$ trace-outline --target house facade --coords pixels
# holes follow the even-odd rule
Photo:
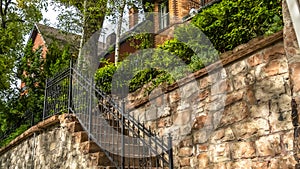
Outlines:
[[[213,4],[222,1],[220,0],[159,0],[149,0],[148,2],[154,4],[153,9],[153,13],[149,19],[151,23],[150,26],[151,28],[142,25],[146,19],[141,21],[139,15],[143,15],[145,14],[140,14],[138,9],[133,7],[129,11],[129,16],[128,20],[129,32],[131,31],[135,32],[135,29],[141,27],[147,31],[144,32],[152,33],[153,47],[163,44],[167,40],[171,40],[174,36],[174,30],[178,24],[182,23],[187,22],[197,13],[204,8]],[[121,38],[120,49],[120,53],[121,61],[127,54],[133,53],[138,50],[132,46],[133,41],[129,38]],[[103,57],[110,60],[112,62],[114,62],[114,51],[105,51]],[[115,41],[115,34],[113,33],[107,37],[106,41],[108,46],[113,44]]]
[[[62,49],[65,45],[69,45],[72,53],[78,53],[80,41],[80,36],[75,34],[69,33],[64,32],[58,29],[48,26],[42,24],[36,23],[33,28],[30,35],[28,40],[27,43],[32,43],[33,46],[32,51],[41,50],[41,57],[46,60],[46,56],[48,49],[48,48],[51,44],[56,43],[57,46]],[[21,88],[25,87],[25,83],[23,82],[22,81],[20,86]],[[27,72],[23,72],[24,75]]]

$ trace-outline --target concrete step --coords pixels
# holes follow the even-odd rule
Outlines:
[[[89,138],[87,137],[89,137],[87,132],[85,131],[78,131],[80,132],[76,132],[72,134],[74,138],[76,143],[81,143],[89,140]]]
[[[99,143],[100,147],[113,154],[120,155],[122,154],[122,151],[126,151],[124,153],[126,157],[134,157],[132,158],[141,157],[147,157],[155,155],[152,153],[151,152],[149,148],[145,146],[140,145],[130,144],[125,143],[124,148],[122,147],[121,143],[105,143],[101,142],[103,143]]]
[[[70,132],[75,133],[73,132],[83,131],[83,128],[80,123],[76,121],[72,121],[72,122],[66,124]]]
[[[81,143],[80,144],[80,150],[85,154],[91,153],[102,152],[101,148],[94,142],[92,141],[86,141]]]
[[[109,166],[113,166],[113,165],[110,160],[109,160],[104,152],[94,152],[96,153],[92,153],[90,154],[93,167],[94,166],[104,166],[108,167]]]

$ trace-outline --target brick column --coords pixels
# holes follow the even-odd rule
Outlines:
[[[133,28],[138,22],[138,9],[134,7],[132,7],[131,9],[130,7],[129,14],[129,29]]]

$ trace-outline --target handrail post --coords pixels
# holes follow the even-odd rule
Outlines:
[[[122,169],[126,168],[125,167],[125,141],[124,143],[125,135],[125,123],[124,125],[125,121],[124,117],[125,113],[125,101],[123,97],[122,102],[122,112],[121,117],[122,123],[122,127],[121,132],[122,130],[122,136],[121,141],[122,147],[121,151],[122,155],[122,160],[121,165],[122,163]]]
[[[169,151],[168,149],[169,163],[169,169],[173,169],[174,168],[173,163],[173,153],[172,142],[172,138],[171,133],[169,133],[168,140],[168,145]]]
[[[93,83],[93,79],[90,80],[90,85],[88,90],[90,90],[86,93],[88,93],[88,97],[87,97],[89,101],[88,106],[89,119],[88,130],[89,134],[89,138],[90,140],[92,133],[91,135],[92,129],[92,101],[93,97],[92,92]]]
[[[70,75],[69,73],[69,84],[68,99],[68,112],[69,114],[71,110],[72,112],[72,80],[73,82],[72,78],[73,74],[73,70],[72,65],[73,67],[73,62],[71,58],[70,62],[69,71]]]
[[[35,124],[34,119],[34,112],[31,112],[31,127]]]
[[[48,81],[46,78],[45,82],[45,86],[44,97],[44,102],[43,115],[42,119],[44,120],[46,115],[47,103],[47,91]]]

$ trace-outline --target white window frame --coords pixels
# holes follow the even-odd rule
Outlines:
[[[168,1],[165,1],[159,4],[159,28],[162,29],[163,29],[169,26],[169,16]]]

